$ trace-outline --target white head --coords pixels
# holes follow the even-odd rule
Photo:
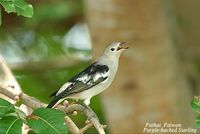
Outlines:
[[[108,58],[119,58],[121,54],[124,50],[128,49],[128,47],[124,45],[126,43],[124,42],[115,42],[111,43],[109,46],[108,45],[104,51],[103,55],[107,57]]]

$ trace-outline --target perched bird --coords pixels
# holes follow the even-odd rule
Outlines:
[[[86,105],[90,105],[90,99],[94,96],[98,94],[110,86],[116,74],[118,67],[119,58],[122,52],[126,49],[128,49],[128,47],[124,46],[125,41],[121,43],[119,42],[113,42],[105,49],[101,57],[89,66],[66,82],[61,88],[49,96],[54,96],[53,100],[51,101],[47,107],[50,108],[54,106],[55,104],[60,102],[67,98],[69,98],[77,100],[83,100]]]

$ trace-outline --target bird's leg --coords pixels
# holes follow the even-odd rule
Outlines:
[[[88,98],[84,100],[84,104],[88,106],[90,103],[90,99],[92,98]]]
[[[88,106],[90,103],[90,98],[85,99],[83,102],[80,100],[76,100],[76,103],[79,104],[85,108],[88,108]]]
[[[86,98],[88,99],[85,99],[83,103],[80,103],[80,105],[81,105],[85,108],[89,109],[89,111],[94,111],[89,107],[90,101],[91,98]],[[97,119],[98,119],[98,118],[95,112],[92,112],[92,116],[88,118],[87,118],[86,122],[87,120],[90,121],[92,119],[90,118],[94,118],[93,117]]]

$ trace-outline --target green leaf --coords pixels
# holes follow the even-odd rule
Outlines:
[[[29,116],[27,121],[29,126],[30,127],[34,130],[33,131],[39,134],[49,133],[54,134],[67,134],[68,132],[66,125],[64,125],[64,116],[65,116],[63,112],[53,109],[44,108],[40,108],[33,111],[33,113]]]
[[[15,112],[19,119],[20,117],[23,121],[24,122],[26,123],[26,115],[22,110],[15,108]]]
[[[33,9],[32,5],[27,3],[23,0],[0,0],[0,4],[4,7],[6,12],[11,13],[9,12],[14,12],[18,14],[16,15],[21,15],[25,17],[32,17],[33,15]]]
[[[0,133],[3,134],[20,134],[22,133],[22,129],[23,121],[21,119],[14,116],[7,116],[0,119]]]
[[[200,104],[197,99],[194,98],[191,102],[191,106],[194,111],[198,113],[200,113]]]
[[[15,112],[15,109],[13,105],[9,102],[1,98],[0,99],[0,117],[2,117],[6,115],[7,114]]]

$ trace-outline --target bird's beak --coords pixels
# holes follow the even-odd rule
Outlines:
[[[120,46],[116,49],[118,50],[122,50],[120,49],[124,50],[129,48],[130,47],[123,45],[127,43],[126,42],[122,42],[118,45]]]

